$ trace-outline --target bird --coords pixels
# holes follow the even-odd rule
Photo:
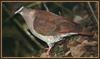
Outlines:
[[[49,11],[42,10],[36,9],[27,8],[23,6],[21,7],[16,11],[15,10],[15,14],[18,14],[19,13],[24,19],[28,27],[32,34],[41,40],[47,43],[48,46],[47,55],[49,55],[52,48],[56,42],[63,40],[63,38],[68,36],[75,35],[92,35],[86,32],[82,32],[81,29],[81,27],[76,23],[72,21],[68,20],[66,20],[68,19],[64,17],[56,14]]]

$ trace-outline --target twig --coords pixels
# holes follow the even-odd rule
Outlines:
[[[34,2],[36,3],[32,3],[26,6],[26,7],[30,8],[37,5],[41,4],[41,2]]]
[[[43,4],[47,12],[48,11],[49,12],[50,11],[46,4],[44,2]]]
[[[28,35],[28,37],[33,41],[34,41],[40,48],[44,48],[44,46],[43,45],[41,45],[41,43],[39,43],[38,41],[34,39],[34,37],[29,35],[29,33],[27,33],[27,31],[25,30],[25,28],[23,28],[23,26],[20,24],[17,18],[13,18],[14,17],[14,15],[11,15],[11,12],[6,8],[6,10],[5,10],[9,16],[9,17],[12,17],[6,20],[9,20],[10,21],[11,18],[13,18],[13,20],[12,20],[25,34]],[[27,42],[27,39],[26,42]],[[6,6],[5,6],[6,7]]]
[[[92,14],[93,14],[93,16],[97,23],[98,25],[97,17],[96,17],[92,7],[89,1],[88,4],[88,5]]]
[[[66,52],[65,55],[66,56],[67,56],[72,52],[70,50]]]

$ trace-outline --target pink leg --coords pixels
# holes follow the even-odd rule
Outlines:
[[[50,51],[52,47],[47,48],[47,52],[46,50],[47,55],[50,55]]]

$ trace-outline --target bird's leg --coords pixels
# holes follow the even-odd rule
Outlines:
[[[54,45],[53,43],[48,43],[48,47],[49,46],[46,52],[48,56],[49,54],[50,56],[50,52],[52,48]]]
[[[48,48],[46,53],[48,54],[46,55],[50,55],[50,52],[52,47],[50,47]]]

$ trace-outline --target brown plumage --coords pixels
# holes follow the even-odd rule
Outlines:
[[[73,32],[77,32],[77,34],[80,30],[81,29],[79,25],[73,22],[68,20],[68,19],[61,16],[59,16],[53,13],[44,11],[42,10],[37,10],[35,14],[36,15],[36,19],[34,21],[33,25],[35,28],[35,29],[37,32],[42,34],[43,35],[55,35],[64,33]]]
[[[77,24],[72,21],[68,20],[68,19],[61,16],[59,16],[53,13],[41,10],[31,9],[29,9],[22,7],[17,11],[14,13],[18,13],[22,15],[25,21],[33,35],[34,35],[45,42],[46,42],[49,47],[48,51],[47,52],[48,55],[51,49],[53,45],[54,47],[54,43],[59,41],[64,39],[63,38],[63,37],[73,35],[90,35],[92,34],[87,34],[87,32],[82,32],[81,28],[82,29],[78,24]]]

